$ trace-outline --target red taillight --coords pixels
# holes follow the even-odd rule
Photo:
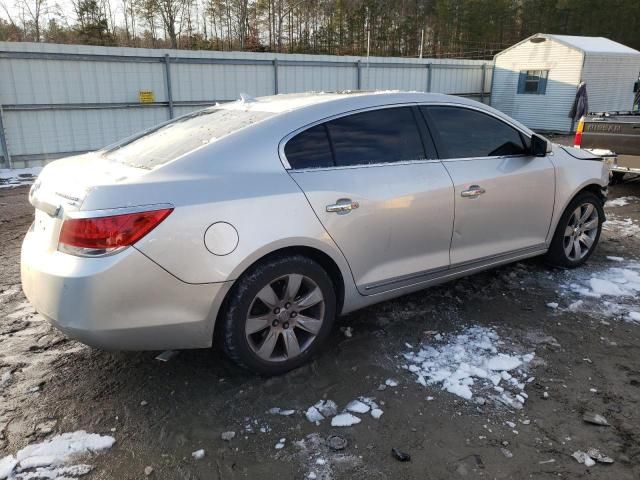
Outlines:
[[[581,147],[583,128],[584,130],[584,118],[581,118],[578,124],[574,140],[574,146],[575,148],[579,148]]]
[[[81,254],[86,253],[101,254],[110,253],[117,249],[134,244],[152,230],[172,212],[173,208],[163,209],[118,215],[92,218],[67,219],[63,221],[59,239],[59,245],[60,249],[69,253]]]

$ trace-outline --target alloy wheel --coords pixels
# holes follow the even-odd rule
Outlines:
[[[566,256],[572,261],[577,261],[585,257],[589,252],[593,246],[597,235],[599,224],[599,216],[598,211],[592,203],[584,203],[575,209],[571,216],[565,229],[563,240],[563,245]]]
[[[258,292],[251,303],[245,324],[245,336],[252,351],[262,360],[272,362],[285,361],[296,357],[309,348],[321,330],[325,313],[325,300],[321,289],[311,278],[300,274],[289,274],[272,280]]]

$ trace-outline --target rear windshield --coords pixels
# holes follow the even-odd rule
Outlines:
[[[273,115],[269,112],[234,110],[212,108],[203,110],[186,115],[147,131],[136,137],[129,138],[105,151],[103,155],[107,158],[130,166],[148,169],[152,169],[168,162],[199,147]]]

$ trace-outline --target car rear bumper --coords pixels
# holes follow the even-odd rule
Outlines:
[[[211,343],[216,315],[231,282],[207,284],[187,284],[174,277],[134,248],[129,248],[115,255],[97,258],[83,258],[45,249],[33,233],[29,231],[23,243],[21,255],[21,275],[24,292],[37,311],[65,334],[86,344],[109,350],[156,350],[210,347]]]

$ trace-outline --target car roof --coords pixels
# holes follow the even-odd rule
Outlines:
[[[411,92],[406,92],[395,90],[375,91],[316,92],[283,94],[253,98],[242,94],[240,100],[217,105],[213,108],[272,113],[274,117],[297,117],[299,122],[305,125],[305,119],[320,119],[341,113],[358,110],[397,104],[424,103],[462,105],[486,111],[505,120],[528,134],[532,134],[531,130],[517,121],[483,103],[462,97],[437,93]]]
[[[442,101],[453,98],[459,99],[462,97],[453,97],[441,94],[416,92],[404,92],[396,90],[382,90],[378,91],[352,91],[296,93],[257,97],[251,97],[241,93],[241,99],[233,102],[218,104],[216,108],[236,110],[269,112],[275,114],[289,112],[326,103],[347,103],[351,105],[360,103],[363,107],[399,103]]]

